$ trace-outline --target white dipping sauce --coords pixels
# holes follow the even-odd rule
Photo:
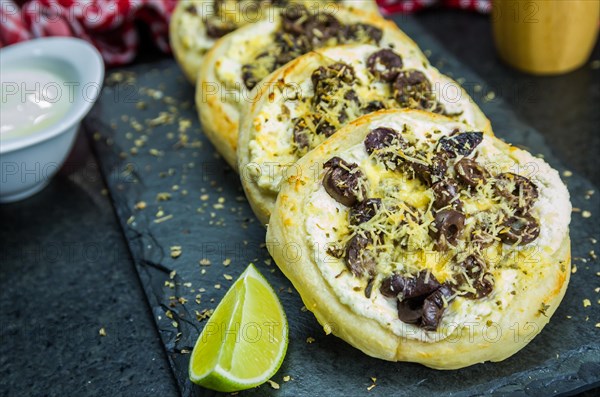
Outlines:
[[[27,67],[20,69],[13,69],[3,70],[0,76],[0,140],[6,140],[26,136],[42,130],[58,122],[67,112],[71,103],[69,96],[69,87],[64,78],[58,73],[48,70]]]

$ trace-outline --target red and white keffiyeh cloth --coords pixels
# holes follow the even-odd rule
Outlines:
[[[168,35],[168,24],[169,18],[176,4],[176,0],[39,0],[21,1],[21,8],[12,0],[0,0],[0,47],[5,46],[33,38],[49,36],[74,36],[88,41],[98,48],[107,65],[121,65],[131,62],[135,57],[139,44],[139,37],[136,30],[136,23],[140,22],[148,26],[156,44],[162,51],[169,52]]]
[[[451,8],[456,8],[484,13],[488,13],[491,12],[491,0],[376,0],[382,12],[387,15],[395,13],[411,13],[436,5],[440,5]]]
[[[97,47],[107,64],[111,66],[129,63],[135,58],[139,45],[139,38],[135,23],[142,23],[148,26],[156,45],[163,51],[168,52],[168,22],[178,0],[0,0],[0,48],[29,39],[48,36],[73,36],[87,40]],[[386,14],[414,12],[438,4],[451,7],[489,13],[491,0],[377,0],[381,10]]]

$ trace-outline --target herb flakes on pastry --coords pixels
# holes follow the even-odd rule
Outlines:
[[[304,0],[181,0],[176,7],[170,21],[169,33],[171,46],[175,57],[186,77],[192,84],[196,84],[197,75],[204,56],[212,47],[218,39],[242,26],[264,19],[268,19],[273,13],[282,8],[293,7],[297,4],[302,4],[312,9],[319,7],[333,7],[340,6],[370,12],[379,12],[375,0],[330,0],[326,1]]]
[[[302,56],[278,70],[263,82],[261,89],[254,92],[257,99],[243,109],[239,131],[238,164],[246,194],[255,213],[262,223],[267,223],[274,206],[282,176],[293,163],[343,126],[362,115],[381,109],[408,108],[429,110],[472,125],[477,130],[492,134],[489,122],[474,102],[458,84],[440,73],[422,56],[403,52],[407,48],[383,49],[370,45],[346,45],[322,49]]]
[[[426,61],[418,46],[393,23],[373,14],[349,10],[341,7],[333,12],[325,10],[315,13],[305,8],[296,7],[294,12],[275,13],[273,20],[267,20],[244,26],[219,40],[206,56],[199,73],[196,89],[196,104],[204,132],[229,164],[237,170],[236,152],[240,113],[244,107],[257,100],[253,93],[262,87],[261,81],[275,70],[298,57],[315,49],[350,43],[372,44],[387,48],[392,46],[406,57],[418,57]]]
[[[473,131],[471,127],[443,116],[417,110],[384,110],[364,116],[347,125],[296,163],[295,171],[284,180],[267,232],[267,246],[277,264],[299,292],[307,308],[312,311],[327,333],[331,332],[371,356],[387,360],[417,362],[436,369],[455,369],[487,361],[500,361],[516,353],[539,333],[555,311],[565,293],[570,275],[570,252],[569,227],[571,208],[568,192],[557,172],[543,161],[492,136]]]

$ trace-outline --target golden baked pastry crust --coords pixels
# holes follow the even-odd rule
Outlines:
[[[522,263],[507,263],[528,270],[520,272],[514,282],[515,297],[499,310],[492,310],[491,317],[481,316],[473,323],[460,324],[447,337],[429,341],[412,338],[410,334],[399,336],[381,322],[358,313],[354,306],[342,302],[331,280],[326,280],[314,256],[314,250],[309,244],[306,225],[312,193],[320,187],[322,175],[315,179],[313,172],[305,172],[316,164],[320,164],[356,145],[361,145],[373,124],[381,125],[390,120],[398,120],[410,124],[433,122],[440,126],[453,123],[447,118],[419,111],[381,111],[358,118],[297,162],[296,173],[284,182],[268,227],[267,247],[277,264],[299,292],[306,307],[314,313],[327,334],[331,332],[367,354],[384,360],[417,362],[436,369],[455,369],[487,361],[500,361],[516,353],[537,335],[549,320],[563,298],[570,277],[570,242],[567,228],[562,236],[554,235],[551,229],[559,226],[554,219],[540,219],[541,231],[553,237],[545,246],[539,247],[540,259],[524,268]],[[536,178],[542,189],[550,189],[545,196],[556,198],[559,211],[570,211],[567,192],[556,173],[540,161],[542,165]],[[523,152],[495,138],[484,137],[493,141],[493,146],[518,159],[528,158]],[[503,300],[507,291],[499,290],[495,296]],[[475,311],[480,303],[477,299],[472,307]],[[486,318],[495,318],[492,323],[487,323]]]

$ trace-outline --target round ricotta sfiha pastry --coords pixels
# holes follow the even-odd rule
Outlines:
[[[385,110],[364,116],[349,124],[297,162],[284,181],[267,231],[267,246],[277,264],[298,290],[307,308],[312,311],[327,333],[332,333],[371,356],[387,360],[417,362],[436,369],[455,369],[487,361],[500,361],[519,351],[541,331],[563,298],[570,277],[570,251],[569,228],[571,208],[568,192],[556,171],[543,161],[492,136],[475,132],[467,125],[442,116],[417,110]]]
[[[350,43],[372,44],[384,47],[392,46],[406,57],[423,57],[419,47],[393,23],[375,14],[354,11],[340,7],[334,12],[324,10],[314,13],[307,8],[297,7],[291,11],[287,10],[274,14],[274,18],[244,26],[219,40],[206,56],[200,70],[196,87],[196,104],[204,132],[224,158],[233,168],[237,169],[236,151],[238,140],[239,119],[241,110],[256,100],[254,93],[264,85],[260,82],[275,70],[298,57],[315,49]]]
[[[293,7],[297,4],[302,4],[312,9],[341,6],[368,12],[379,12],[375,0],[330,0],[326,1],[306,0],[181,0],[176,7],[170,21],[169,32],[171,45],[175,58],[182,69],[186,77],[192,84],[196,84],[197,74],[204,56],[218,39],[242,26],[270,18],[274,12],[286,7]]]
[[[317,50],[296,59],[269,76],[255,93],[256,100],[244,107],[240,124],[238,150],[238,163],[243,185],[252,208],[261,222],[266,224],[273,209],[282,176],[293,163],[344,125],[361,116],[380,109],[409,108],[429,110],[469,124],[478,131],[492,134],[489,121],[474,102],[459,84],[440,73],[420,54],[402,53],[402,49],[381,48],[370,45],[344,45]]]

